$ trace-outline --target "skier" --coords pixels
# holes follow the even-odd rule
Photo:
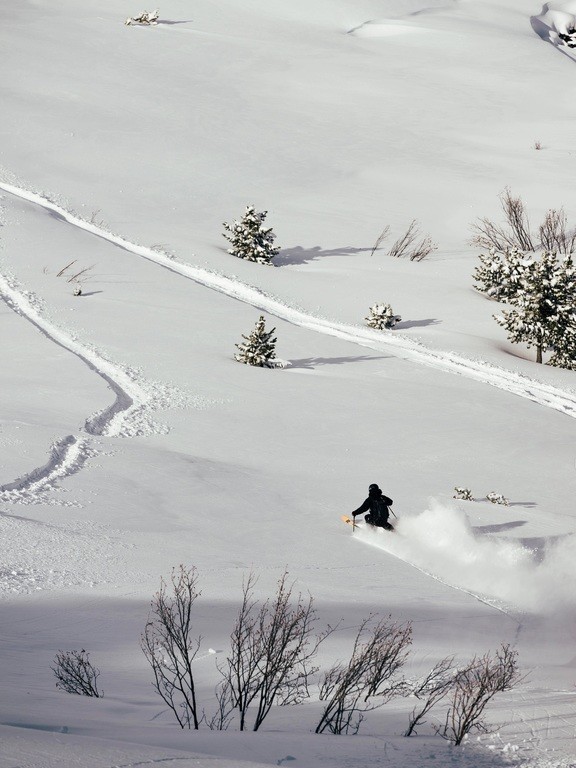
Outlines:
[[[371,484],[369,487],[369,493],[368,497],[358,509],[351,513],[353,518],[365,512],[369,512],[365,517],[365,521],[372,526],[384,528],[388,530],[394,530],[393,526],[388,522],[390,510],[387,508],[394,503],[390,498],[384,495],[377,484]]]

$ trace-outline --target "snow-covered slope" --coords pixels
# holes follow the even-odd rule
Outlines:
[[[155,27],[124,26],[124,20],[143,9],[122,1],[9,0],[0,26],[2,133],[0,145],[0,315],[2,324],[0,505],[2,650],[0,654],[0,768],[142,764],[335,766],[569,766],[573,761],[576,720],[574,595],[575,374],[534,364],[532,351],[512,346],[492,317],[498,307],[471,288],[477,252],[469,246],[470,224],[480,216],[500,217],[498,196],[507,185],[524,199],[535,227],[547,208],[564,206],[573,222],[571,146],[576,107],[572,98],[573,64],[543,27],[574,11],[568,3],[536,7],[524,0],[445,2],[410,0],[195,2],[165,0]],[[415,624],[408,674],[418,674],[449,653],[461,660],[511,642],[528,676],[519,688],[497,699],[489,717],[503,728],[453,751],[427,724],[413,740],[402,737],[413,701],[400,699],[367,718],[358,737],[315,736],[319,702],[273,710],[260,733],[179,732],[157,697],[139,643],[152,593],[178,563],[197,566],[201,581],[196,632],[204,637],[196,672],[203,707],[214,709],[215,661],[224,661],[245,575],[256,572],[258,596],[267,597],[286,567],[298,588],[314,595],[321,624],[343,622],[321,653],[321,665],[346,656],[360,620],[373,611]],[[266,210],[282,249],[272,269],[228,256],[221,223],[238,217],[248,202]],[[57,649],[86,648],[101,671],[105,698],[90,700],[58,692],[50,667]],[[338,518],[361,504],[372,481],[396,500],[397,536],[350,530]],[[233,361],[235,346],[263,312],[276,333],[284,370],[253,369]],[[387,250],[414,218],[439,247],[421,263],[389,258]],[[404,320],[392,332],[376,332],[363,324],[369,305],[389,301]],[[475,501],[453,501],[454,485],[471,487]],[[484,498],[490,490],[505,494],[511,506],[492,505]],[[392,234],[376,253],[371,248],[386,224]]]

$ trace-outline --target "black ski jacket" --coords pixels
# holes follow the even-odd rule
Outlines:
[[[353,517],[368,511],[376,517],[379,517],[379,506],[378,501],[383,502],[388,507],[393,504],[393,500],[386,496],[380,491],[371,492],[371,490],[368,497],[359,508],[352,512]]]

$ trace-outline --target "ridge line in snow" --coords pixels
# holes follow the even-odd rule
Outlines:
[[[292,324],[379,351],[393,352],[398,357],[446,372],[462,376],[491,386],[576,418],[576,394],[483,361],[469,359],[453,353],[430,349],[396,332],[376,331],[371,329],[332,321],[310,314],[284,303],[255,287],[222,274],[189,264],[177,261],[171,256],[149,247],[133,243],[75,215],[40,194],[0,181],[0,188],[4,191],[55,213],[72,225],[84,230],[132,253],[145,258],[199,284],[251,305],[255,308],[269,313]]]

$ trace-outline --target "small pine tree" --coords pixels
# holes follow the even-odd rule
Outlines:
[[[275,331],[275,328],[268,332],[265,328],[265,319],[261,315],[253,331],[248,336],[242,335],[245,341],[236,345],[239,351],[235,356],[236,361],[252,366],[272,368],[279,367],[275,358],[275,347],[277,339],[272,337]]]
[[[263,224],[268,211],[257,212],[253,205],[248,205],[241,221],[235,221],[231,224],[223,223],[226,231],[223,235],[232,245],[228,250],[230,254],[249,261],[265,264],[270,264],[272,259],[279,253],[280,249],[272,245],[276,237],[271,228],[265,228]]]
[[[576,288],[576,267],[573,258],[570,254],[561,261],[559,279],[556,286],[556,313],[553,330],[553,354],[549,361],[550,365],[576,371],[576,308],[575,304]]]
[[[390,329],[394,327],[396,323],[401,321],[401,316],[395,315],[390,304],[375,304],[369,308],[370,315],[366,317],[367,325],[378,330],[386,329]]]
[[[477,283],[474,288],[495,300],[505,302],[513,298],[519,289],[523,274],[529,262],[526,256],[519,249],[512,248],[502,251],[492,248],[488,254],[481,254],[479,258],[481,265],[476,268],[473,277]]]
[[[536,346],[536,362],[542,363],[542,355],[549,347],[558,351],[557,365],[564,353],[570,354],[574,351],[573,341],[576,330],[576,316],[573,304],[574,289],[576,282],[571,258],[559,260],[554,253],[544,252],[539,259],[535,259],[526,264],[517,291],[509,299],[513,309],[495,317],[496,321],[508,331],[508,339],[514,343],[524,342],[529,347]]]
[[[498,504],[508,506],[510,505],[509,499],[500,494],[496,492],[492,491],[485,496],[489,501],[494,504]]]
[[[458,487],[458,486],[454,488],[455,493],[452,498],[463,500],[473,500],[472,492],[469,488],[463,487]]]

